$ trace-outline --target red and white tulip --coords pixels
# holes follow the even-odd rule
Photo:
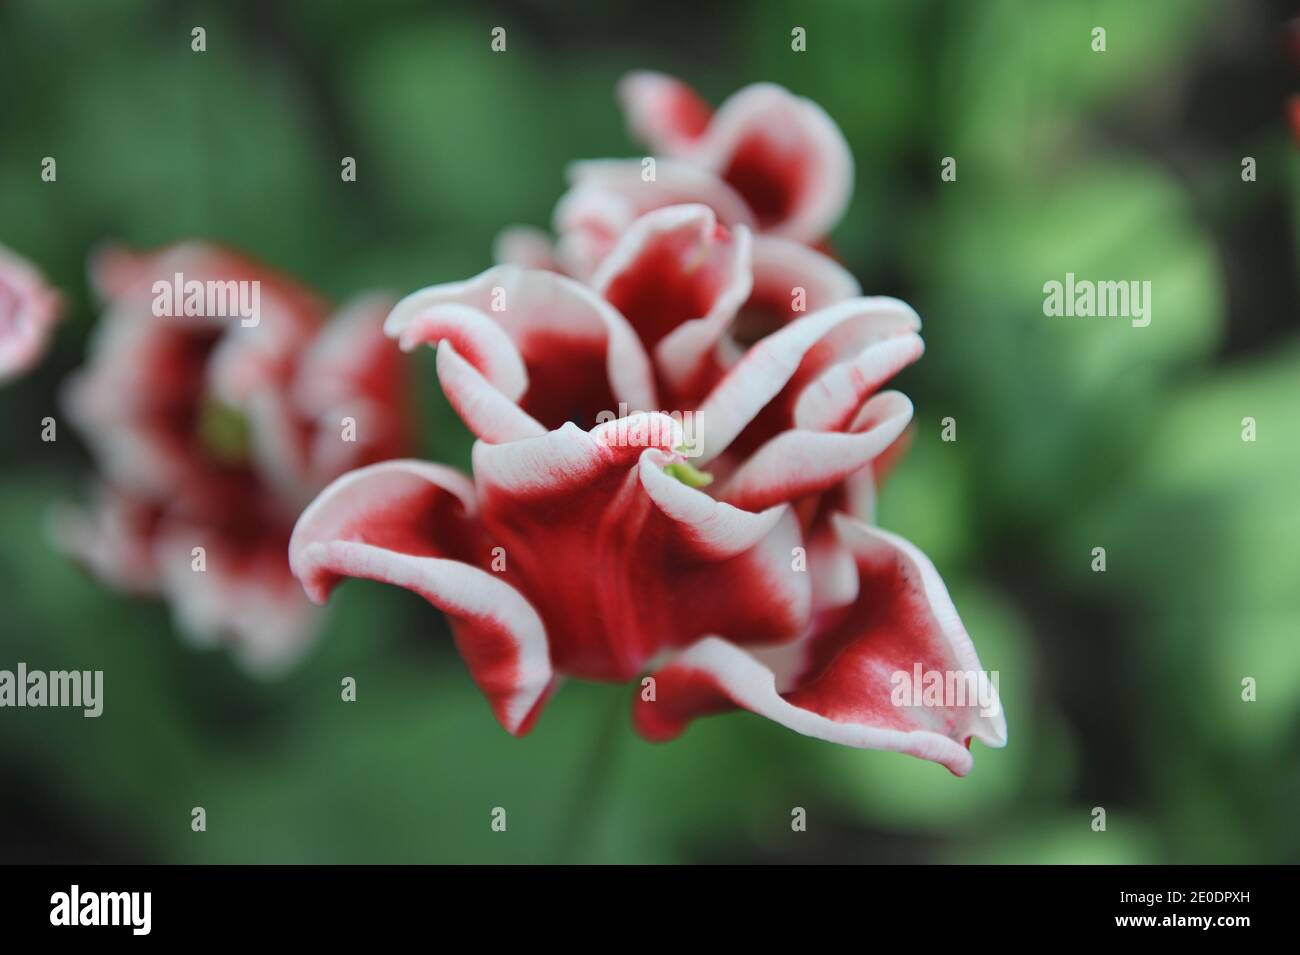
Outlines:
[[[459,649],[503,726],[516,735],[527,731],[560,676],[624,682],[652,674],[653,698],[639,694],[635,723],[650,738],[669,738],[696,716],[742,706],[808,735],[855,746],[896,750],[938,761],[960,775],[970,770],[970,738],[1002,746],[1006,726],[996,705],[899,706],[890,700],[890,668],[979,669],[973,647],[933,566],[911,544],[869,526],[877,471],[895,454],[913,413],[907,397],[880,386],[922,352],[917,314],[898,299],[864,297],[842,267],[808,247],[737,224],[724,227],[708,204],[658,207],[636,218],[613,242],[587,283],[542,266],[499,265],[470,280],[422,289],[397,303],[384,328],[405,349],[436,346],[438,378],[451,404],[476,436],[472,478],[438,465],[396,460],[347,474],[327,488],[298,521],[290,546],[292,568],[314,600],[323,601],[343,576],[383,580],[413,590],[450,615]]]
[[[106,307],[92,340],[88,363],[67,383],[66,411],[94,454],[102,478],[91,508],[60,511],[54,528],[59,542],[109,584],[129,591],[161,594],[171,605],[183,632],[198,643],[227,643],[250,669],[279,670],[295,660],[308,645],[320,621],[291,574],[286,557],[290,531],[303,506],[330,480],[352,469],[405,451],[404,379],[398,356],[381,329],[392,300],[376,295],[351,303],[334,315],[317,295],[257,263],[220,247],[191,241],[144,254],[113,247],[93,257],[90,277]],[[261,314],[255,324],[216,314],[156,315],[156,283],[171,284],[179,274],[188,282],[259,282]]]

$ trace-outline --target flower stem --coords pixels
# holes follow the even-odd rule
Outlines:
[[[570,809],[560,834],[561,839],[553,856],[561,863],[571,863],[581,858],[592,834],[599,826],[601,812],[612,784],[617,760],[619,738],[626,732],[627,708],[622,687],[612,694],[614,702],[598,726],[593,746],[580,773]]]

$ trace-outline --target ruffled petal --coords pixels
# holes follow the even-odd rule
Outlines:
[[[688,149],[702,134],[708,126],[713,111],[689,86],[668,75],[651,71],[634,71],[624,76],[617,86],[617,94],[625,113],[631,135],[656,151],[672,154]]]
[[[807,620],[810,597],[806,575],[793,571],[791,558],[800,538],[797,523],[787,507],[754,514],[715,500],[664,472],[684,459],[670,450],[681,443],[681,426],[668,415],[644,414],[609,422],[586,433],[571,425],[533,440],[474,447],[474,470],[485,525],[505,550],[512,574],[548,623],[556,669],[584,678],[628,680],[663,647],[684,646],[706,632],[771,643],[794,638]]]
[[[289,392],[299,359],[320,327],[324,305],[307,290],[235,253],[206,243],[186,242],[154,252],[138,253],[116,247],[103,248],[92,260],[91,271],[101,292],[109,296],[109,306],[92,335],[88,365],[75,374],[65,390],[65,409],[93,448],[108,477],[131,492],[168,496],[182,489],[193,497],[210,484],[228,485],[234,476],[233,461],[214,457],[198,430],[211,403],[237,413],[249,427],[248,450],[262,476],[294,503],[306,497],[313,487],[307,470],[309,426],[291,405]],[[220,283],[229,296],[229,283],[249,283],[245,296],[256,295],[258,321],[245,327],[238,315],[154,315],[156,282],[165,282],[169,290],[179,283]]]
[[[861,295],[861,288],[856,279],[834,259],[805,245],[773,236],[756,235],[753,244],[753,286],[751,293],[730,333],[730,337],[742,348],[749,346],[801,317]]]
[[[968,746],[973,737],[995,748],[1006,744],[1006,728],[994,681],[987,679],[941,579],[926,557],[904,540],[846,517],[836,518],[836,530],[857,561],[860,592],[853,605],[823,621],[798,645],[751,653],[715,636],[698,642],[656,673],[654,700],[636,699],[634,717],[638,729],[651,740],[677,736],[693,718],[739,706],[809,736],[850,746],[902,752],[941,763],[957,775],[969,773],[973,762]],[[952,691],[935,700],[913,695],[910,683],[918,672],[950,679]]]
[[[604,423],[589,431],[583,431],[571,422],[538,438],[498,445],[476,444],[474,450],[474,471],[478,493],[485,502],[498,497],[518,503],[536,498],[565,497],[615,471],[620,482],[648,447],[668,451],[682,443],[682,426],[670,416],[659,413],[640,413]]]
[[[399,343],[403,351],[410,351],[422,344],[437,345],[444,341],[454,346],[456,352],[478,370],[485,380],[511,401],[518,402],[528,390],[529,381],[524,359],[503,327],[477,308],[454,303],[424,306],[408,320],[404,313],[405,305],[400,305],[391,313],[399,318],[389,320],[388,326],[391,330],[400,326]]]
[[[445,340],[439,347],[436,360],[439,382],[450,403],[467,427],[481,440],[497,443],[539,436],[546,432],[545,427],[496,388],[471,364],[459,356],[451,342]]]
[[[99,466],[111,482],[133,493],[164,495],[190,479],[196,468],[191,452],[192,414],[200,396],[208,347],[179,328],[152,321],[127,307],[118,307],[104,316],[90,334],[87,363],[65,381],[60,394],[63,411],[95,454]]]
[[[489,543],[478,523],[473,485],[467,478],[448,468],[414,461],[389,461],[347,474],[325,490],[300,518],[289,545],[290,565],[310,597],[320,603],[344,575],[390,582],[418,593],[450,617],[458,648],[501,724],[512,734],[521,735],[530,728],[553,681],[545,627],[531,603],[501,575],[481,568],[491,560]]]
[[[450,403],[473,433],[484,440],[499,442],[544,434],[545,428],[517,404],[530,387],[525,360],[503,326],[476,308],[454,302],[429,301],[420,291],[398,303],[384,325],[388,334],[398,339],[401,349],[407,352],[423,344],[438,346],[437,366],[440,384]]]
[[[643,214],[673,205],[702,204],[712,209],[722,225],[754,227],[757,223],[744,200],[733,189],[710,171],[689,163],[661,158],[655,160],[654,178],[647,179],[643,160],[606,160],[584,161],[572,164],[567,171],[572,186],[556,206],[553,225],[560,238],[556,254],[566,271],[585,280],[591,277],[630,225]]]
[[[625,316],[647,350],[654,354],[656,370],[674,392],[691,390],[691,384],[703,373],[713,351],[749,295],[752,283],[750,232],[742,226],[730,231],[719,225],[713,211],[703,204],[666,207],[642,216],[626,232],[592,279],[592,286]]]
[[[389,402],[388,394],[401,384],[398,358],[399,352],[383,333],[384,320],[394,306],[394,300],[387,293],[372,293],[360,295],[341,306],[306,349],[300,360],[293,391],[295,401],[311,415],[341,404],[360,394]]]
[[[319,487],[348,470],[378,461],[400,456],[408,445],[407,383],[400,351],[383,333],[383,323],[394,303],[387,294],[365,294],[345,304],[308,348],[295,373],[291,397],[297,414],[313,424],[308,452],[308,469],[312,487]],[[351,419],[352,433],[344,435],[344,420]]]
[[[897,439],[883,452],[872,459],[870,465],[849,473],[835,486],[794,503],[794,507],[801,516],[801,525],[807,543],[808,569],[812,582],[814,615],[850,604],[858,597],[859,585],[856,563],[851,552],[843,544],[835,528],[835,515],[845,514],[869,524],[874,524],[878,481],[881,462],[896,452],[906,441],[910,425],[903,438]]]
[[[839,128],[821,107],[776,85],[761,83],[741,89],[723,104],[689,154],[692,159],[718,174],[748,201],[762,230],[810,245],[821,240],[844,213],[851,195],[854,175],[851,152]]]
[[[743,509],[698,492],[668,474],[665,469],[679,457],[659,451],[643,454],[638,462],[640,482],[646,493],[664,516],[681,525],[683,542],[701,557],[718,560],[731,558],[755,546],[768,536],[787,513],[786,509],[775,506],[761,512]]]
[[[761,509],[826,490],[865,466],[888,448],[904,431],[912,417],[912,405],[905,395],[891,390],[875,396],[867,402],[851,430],[844,432],[825,432],[802,429],[783,431],[763,445],[734,472],[721,493],[723,499],[745,509]]]
[[[915,331],[920,325],[914,311],[904,303],[893,298],[854,298],[803,317],[757,342],[710,392],[697,412],[706,448],[700,460],[706,463],[730,447],[763,411],[765,417],[747,435],[741,449],[746,453],[794,424],[788,410],[806,383],[813,381],[828,368],[880,340]],[[784,401],[773,402],[784,392]]]
[[[824,431],[844,430],[860,414],[864,403],[901,370],[920,358],[924,351],[924,343],[918,334],[906,332],[897,336],[870,344],[853,358],[833,365],[800,392],[794,403],[793,422],[797,428]]]
[[[313,601],[323,603],[339,578],[326,567],[312,563],[305,550],[323,542],[357,542],[414,556],[454,559],[485,566],[489,553],[477,515],[477,507],[472,480],[459,472],[443,465],[411,460],[381,462],[349,473],[330,484],[299,517],[289,544],[290,566]]]
[[[553,428],[568,420],[593,421],[601,411],[613,411],[620,402],[634,410],[654,407],[655,390],[649,360],[624,318],[590,289],[573,280],[552,272],[497,265],[471,280],[431,287],[406,296],[387,319],[386,333],[410,346],[421,341],[451,340],[458,354],[510,401],[522,383],[527,388],[518,398],[521,408],[544,427]]]

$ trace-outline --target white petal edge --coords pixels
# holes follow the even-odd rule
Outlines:
[[[707,113],[709,108],[691,87],[671,75],[649,70],[635,70],[624,75],[617,84],[616,94],[625,115],[629,132],[633,137],[658,151],[677,153],[689,149],[696,140],[664,119],[674,113],[672,100],[679,99],[697,103]]]
[[[700,364],[725,333],[752,290],[752,234],[745,226],[736,226],[730,233],[730,256],[724,267],[729,278],[716,295],[707,313],[685,321],[656,344],[654,351],[655,364],[661,375],[675,387],[684,384],[698,372]],[[620,275],[624,274],[658,238],[678,231],[696,232],[702,249],[717,243],[718,218],[710,207],[699,203],[671,206],[649,212],[637,219],[624,233],[592,277],[591,286],[603,297]]]
[[[402,494],[403,489],[423,482],[449,492],[459,499],[469,516],[476,513],[474,488],[470,479],[451,468],[419,461],[406,460],[385,462],[355,471],[333,482],[301,516],[290,540],[290,566],[312,600],[322,604],[329,593],[323,575],[360,577],[390,583],[414,591],[450,615],[489,621],[512,639],[517,659],[516,689],[511,692],[502,721],[508,731],[516,733],[547,689],[553,675],[544,625],[530,602],[504,579],[460,561],[437,557],[415,556],[356,541],[335,539],[349,521]]]
[[[568,277],[547,270],[527,269],[512,265],[497,265],[468,280],[432,286],[407,295],[386,319],[385,333],[398,340],[423,311],[451,303],[474,308],[501,326],[522,353],[521,340],[533,331],[553,332],[580,339],[605,342],[607,375],[614,398],[637,410],[655,407],[655,393],[649,357],[622,315],[588,287]]]
[[[873,551],[889,550],[902,555],[910,564],[920,583],[929,608],[947,640],[960,667],[968,672],[983,672],[976,650],[940,575],[928,557],[918,548],[906,539],[845,514],[836,514],[831,516],[834,528],[843,543],[859,557],[869,556]],[[980,715],[971,735],[991,747],[998,748],[1007,745],[1007,729],[1005,716],[995,687],[990,687],[995,694],[993,702],[996,713],[989,716]]]
[[[921,322],[909,305],[897,299],[886,297],[868,297],[852,299],[820,310],[795,321],[756,343],[703,401],[696,415],[702,430],[704,449],[698,464],[705,464],[726,449],[758,412],[780,392],[795,374],[808,351],[828,334],[852,326],[856,338],[868,340],[894,334],[901,330],[918,330]]]
[[[417,557],[358,542],[335,541],[307,543],[299,552],[299,565],[307,576],[327,567],[330,573],[375,580],[412,590],[446,613],[476,621],[488,620],[512,639],[517,657],[515,682],[518,686],[510,695],[502,722],[506,729],[515,734],[550,685],[552,673],[545,630],[538,613],[521,593],[499,577],[460,561],[430,557]]]
[[[459,500],[467,516],[477,515],[477,504],[473,482],[469,477],[448,466],[411,459],[397,459],[373,464],[347,473],[331,482],[300,515],[292,532],[289,547],[289,563],[294,576],[298,578],[314,603],[324,603],[329,592],[307,577],[302,552],[309,543],[336,539],[347,523],[396,498],[414,486],[431,485],[451,494]]]
[[[499,491],[514,496],[542,496],[574,490],[612,467],[626,466],[630,470],[647,448],[671,451],[683,442],[683,426],[669,415],[643,412],[607,422],[585,432],[572,422],[538,437],[501,444],[476,442],[472,451],[473,469],[479,494]]]
[[[720,494],[722,498],[748,508],[762,507],[825,490],[868,464],[891,445],[905,430],[913,415],[913,405],[901,392],[887,391],[876,395],[864,405],[860,417],[876,422],[863,431],[825,432],[798,429],[782,432],[765,443],[735,471]]]
[[[753,247],[753,266],[756,289],[767,286],[803,287],[807,292],[808,300],[820,303],[809,306],[813,311],[862,294],[860,283],[850,272],[829,256],[801,243],[769,234],[755,235]]]
[[[697,489],[687,486],[665,472],[664,467],[676,458],[672,455],[652,450],[642,455],[638,463],[640,482],[653,503],[669,519],[682,525],[690,539],[706,555],[714,559],[726,559],[737,555],[757,544],[771,532],[788,509],[786,505],[778,505],[761,512],[746,511],[716,499]]]
[[[546,433],[546,428],[514,402],[489,383],[476,368],[457,353],[452,342],[444,340],[438,348],[436,359],[437,375],[444,394],[464,423],[479,439],[492,443],[502,443],[540,436]]]
[[[738,706],[806,736],[845,746],[903,753],[940,763],[959,776],[965,776],[973,766],[973,756],[964,746],[941,734],[925,730],[901,731],[855,723],[837,722],[812,711],[789,704],[777,691],[775,673],[747,651],[719,637],[707,637],[687,648],[667,665],[708,674],[725,696]]]
[[[797,96],[776,84],[756,83],[737,91],[719,107],[704,135],[690,154],[694,160],[720,174],[724,171],[737,147],[753,129],[762,129],[775,121],[786,135],[793,124],[809,139],[806,145],[816,159],[815,166],[808,172],[815,189],[811,198],[804,196],[794,214],[766,231],[799,242],[811,244],[823,239],[845,211],[852,195],[854,172],[852,153],[842,132],[826,111],[812,100]],[[772,113],[778,114],[778,120],[768,118]]]
[[[920,336],[910,332],[868,345],[854,358],[832,365],[801,391],[795,403],[793,414],[794,427],[816,431],[836,430],[847,425],[858,413],[863,403],[883,384],[904,368],[921,358],[925,347]]]

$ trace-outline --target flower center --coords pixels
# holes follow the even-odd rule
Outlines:
[[[199,440],[204,449],[218,461],[231,464],[243,463],[247,458],[250,444],[250,431],[248,419],[238,410],[209,396],[203,399],[200,409],[197,428]]]

